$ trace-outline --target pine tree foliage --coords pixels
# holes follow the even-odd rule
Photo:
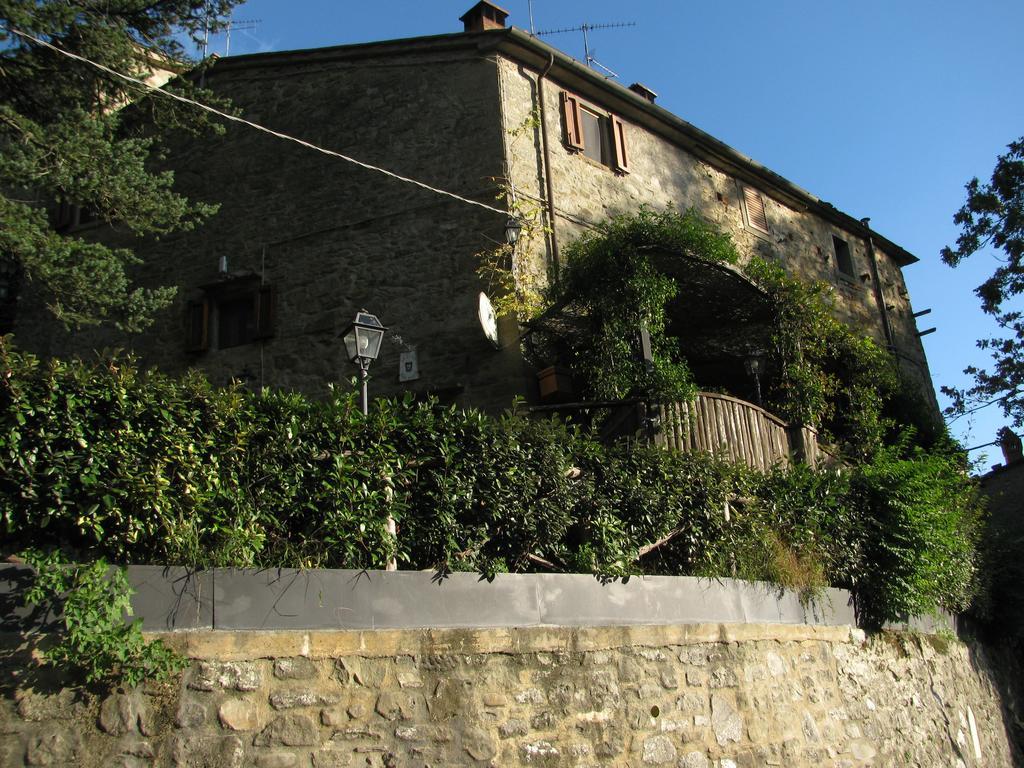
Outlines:
[[[189,68],[182,41],[199,40],[207,29],[217,30],[238,0],[0,0],[0,267],[9,280],[31,288],[68,327],[105,323],[127,330],[143,328],[173,298],[173,288],[144,289],[133,285],[130,272],[138,260],[131,249],[103,244],[87,230],[68,231],[54,214],[59,205],[74,206],[126,236],[156,237],[193,227],[217,210],[214,205],[190,201],[173,190],[173,174],[153,171],[151,162],[164,156],[162,139],[174,131],[198,132],[215,128],[204,113],[169,99],[150,96],[140,87],[27,39],[21,32],[143,81],[162,70],[180,73]],[[165,88],[194,97],[208,97],[187,78],[177,78]]]

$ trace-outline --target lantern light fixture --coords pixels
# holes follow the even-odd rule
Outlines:
[[[361,400],[363,413],[368,414],[368,397],[367,392],[368,370],[370,363],[378,357],[386,329],[376,316],[363,309],[357,312],[356,316],[342,335],[349,360],[359,366],[362,392]]]
[[[506,242],[511,246],[515,246],[521,234],[523,226],[521,221],[516,217],[510,215],[506,222],[505,229]]]

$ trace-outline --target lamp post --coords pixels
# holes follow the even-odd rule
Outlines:
[[[377,358],[386,329],[375,315],[369,313],[365,310],[360,310],[353,321],[343,333],[343,338],[350,361],[358,365],[360,369],[361,387],[361,401],[362,411],[364,415],[368,414],[368,369],[371,362]]]
[[[358,365],[360,369],[361,387],[361,407],[364,416],[368,414],[368,392],[367,388],[369,364],[378,357],[384,334],[387,330],[376,316],[363,309],[357,313],[355,318],[342,335],[350,361]],[[387,533],[397,542],[397,528],[395,518],[389,513],[386,522]],[[386,565],[386,571],[397,571],[397,562],[395,557],[390,557]]]
[[[747,357],[744,362],[744,366],[748,376],[753,378],[755,386],[757,405],[762,407],[761,380],[761,376],[764,364],[763,356],[755,353]]]

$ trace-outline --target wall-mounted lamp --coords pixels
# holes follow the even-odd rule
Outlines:
[[[514,247],[519,239],[522,229],[522,222],[514,216],[509,216],[505,226],[506,243]]]

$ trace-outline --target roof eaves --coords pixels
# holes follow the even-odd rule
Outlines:
[[[245,67],[256,67],[356,59],[392,55],[411,55],[417,53],[461,49],[478,49],[497,38],[504,37],[510,29],[475,32],[461,32],[327,47],[256,53],[218,58],[214,66],[207,70],[208,75],[215,73],[215,69],[220,71]]]

